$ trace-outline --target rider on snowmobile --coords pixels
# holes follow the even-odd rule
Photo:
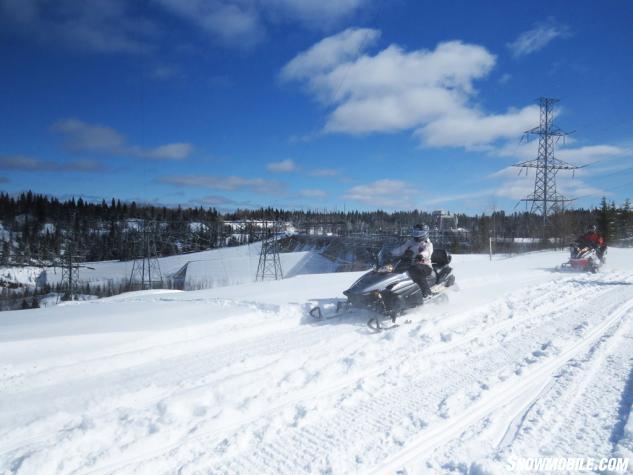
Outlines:
[[[392,250],[391,255],[400,257],[409,252],[413,257],[413,261],[408,271],[410,278],[420,287],[423,297],[427,297],[431,295],[431,290],[427,281],[426,277],[430,275],[433,271],[431,264],[431,257],[433,253],[433,245],[429,238],[429,226],[425,224],[423,225],[416,225],[411,232],[411,238],[400,246]]]
[[[597,225],[589,225],[587,229],[586,233],[581,236],[576,240],[576,244],[580,246],[586,247],[590,247],[596,250],[599,258],[603,260],[605,251],[607,246],[603,237],[597,230]]]

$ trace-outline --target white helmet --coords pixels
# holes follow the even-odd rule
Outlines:
[[[412,230],[411,236],[414,238],[427,239],[429,236],[429,226],[427,225],[416,225]]]

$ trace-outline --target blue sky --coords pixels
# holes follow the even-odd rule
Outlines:
[[[341,209],[443,209],[471,213],[513,209],[518,199],[532,191],[533,174],[520,178],[510,164],[536,157],[536,142],[521,143],[522,132],[538,124],[537,96],[560,98],[556,124],[574,133],[558,147],[556,156],[573,164],[588,165],[573,177],[559,174],[559,191],[569,197],[580,197],[575,206],[592,206],[604,195],[619,203],[633,195],[633,54],[633,3],[620,1],[592,2],[409,2],[401,0],[86,0],[0,0],[0,56],[2,60],[0,115],[0,178],[2,190],[16,192],[28,189],[64,197],[115,198],[169,204],[214,206],[224,209],[259,206]]]

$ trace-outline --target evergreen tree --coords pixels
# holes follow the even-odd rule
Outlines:
[[[609,204],[604,196],[601,201],[598,217],[598,226],[607,243],[611,243],[615,236],[615,214],[616,212],[614,204]]]

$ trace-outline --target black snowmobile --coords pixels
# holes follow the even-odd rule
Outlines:
[[[367,325],[372,329],[377,331],[388,328],[381,323],[386,320],[391,319],[391,326],[395,325],[396,317],[407,310],[439,298],[447,298],[442,292],[455,283],[455,278],[449,265],[452,258],[451,254],[441,249],[435,249],[431,257],[433,272],[427,277],[432,293],[429,297],[423,298],[421,289],[409,276],[407,272],[413,261],[413,253],[408,253],[393,262],[387,262],[383,250],[378,254],[376,264],[373,269],[362,276],[347,290],[343,292],[348,300],[346,306],[371,310],[380,315],[369,320]]]

